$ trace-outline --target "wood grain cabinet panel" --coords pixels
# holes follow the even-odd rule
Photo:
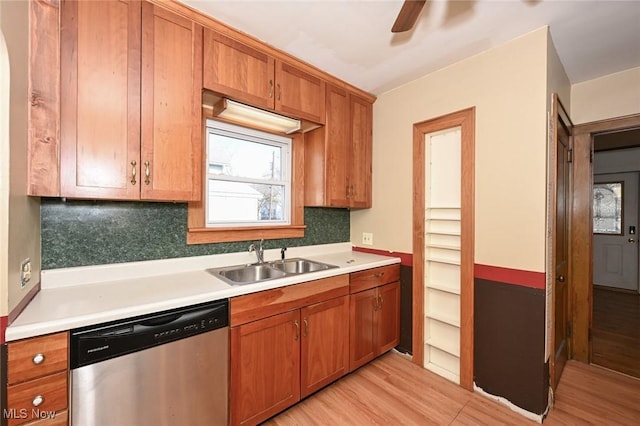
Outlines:
[[[68,369],[68,334],[64,332],[9,343],[7,353],[8,362],[7,373],[7,383],[11,385],[59,371]]]
[[[351,274],[350,317],[350,371],[354,370],[398,345],[400,334],[400,298],[399,265],[392,265],[384,267],[371,269]]]
[[[145,1],[142,5],[143,32],[142,39],[142,114],[140,198],[150,200],[167,200],[198,201],[201,196],[202,125],[201,120],[202,54],[202,27],[189,20]]]
[[[349,296],[338,298],[306,307],[301,309],[302,329],[301,352],[301,399],[318,390],[341,377],[348,372],[349,364]]]
[[[69,1],[62,2],[60,32],[61,105],[60,120],[61,125],[60,196],[80,198],[173,201],[198,201],[201,196],[201,148],[202,26],[148,2],[130,1]]]
[[[257,424],[300,400],[300,341],[300,310],[289,312],[273,316],[236,327],[231,327],[231,386],[230,390],[231,424],[236,425]]]
[[[61,6],[60,48],[61,52],[61,154],[60,163],[62,196],[125,199],[139,198],[139,186],[131,183],[133,170],[139,170],[140,151],[140,68],[141,4],[137,1],[64,1]]]
[[[203,82],[204,87],[215,92],[223,94],[239,101],[248,103],[254,106],[270,109],[274,108],[275,75],[274,58],[261,51],[246,45],[210,29],[204,29]]]
[[[321,124],[325,122],[325,81],[320,78],[283,61],[277,60],[275,71],[276,84],[275,95],[275,110],[279,111],[288,116],[307,120]]]
[[[8,421],[9,426],[21,424],[33,420],[39,419],[38,413],[45,415],[55,412],[65,410],[68,404],[68,398],[67,371],[64,371],[7,387],[7,407],[18,415],[10,417]]]
[[[336,86],[327,85],[325,109],[326,113],[325,126],[314,130],[305,134],[305,206],[315,206],[358,208],[371,208],[372,152],[372,103]]]

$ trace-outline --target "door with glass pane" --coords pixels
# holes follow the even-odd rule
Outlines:
[[[639,172],[630,172],[629,173],[601,174],[594,176],[593,200],[593,241],[594,247],[593,266],[594,274],[593,281],[595,285],[638,291],[638,198]]]

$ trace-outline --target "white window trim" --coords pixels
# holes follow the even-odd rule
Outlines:
[[[206,144],[205,201],[205,226],[210,229],[240,227],[270,227],[291,225],[292,211],[292,184],[291,180],[292,156],[292,142],[291,138],[211,119],[206,120]],[[284,187],[284,220],[277,220],[237,221],[209,222],[208,216],[209,206],[209,186],[210,180],[246,183],[254,183],[280,185]],[[209,137],[211,133],[219,134],[282,148],[281,180],[269,180],[209,174]]]

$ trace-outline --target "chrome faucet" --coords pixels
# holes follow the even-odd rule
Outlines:
[[[261,239],[257,247],[255,243],[253,243],[248,248],[249,252],[253,252],[255,251],[257,259],[257,263],[261,264],[264,263],[264,250],[263,245],[264,239]]]

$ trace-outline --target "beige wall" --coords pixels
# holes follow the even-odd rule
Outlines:
[[[9,163],[9,70],[8,55],[3,34],[0,27],[0,316],[6,316],[8,313],[8,294],[7,285],[8,275],[3,271],[7,271],[8,251],[8,237]],[[0,3],[0,22],[1,20],[2,5]]]
[[[573,85],[571,91],[571,117],[574,123],[578,124],[640,113],[640,67],[628,70]]]
[[[415,123],[474,106],[476,110],[476,166],[475,263],[544,272],[545,258],[545,221],[547,66],[548,28],[544,27],[503,45],[438,71],[381,95],[374,105],[373,150],[373,209],[351,212],[351,241],[361,246],[362,232],[373,232],[374,248],[412,253],[412,127]]]
[[[551,108],[551,97],[552,93],[558,93],[560,100],[570,115],[571,109],[571,85],[563,65],[560,60],[551,37],[549,33],[547,41],[547,110],[550,114]]]
[[[9,227],[7,235],[8,258],[6,269],[2,269],[2,273],[6,275],[6,292],[1,293],[3,297],[7,296],[8,312],[10,313],[39,279],[40,271],[40,230],[39,199],[27,197],[27,133],[28,105],[28,51],[29,3],[21,1],[1,1],[0,6],[2,10],[0,17],[1,29],[4,35],[8,50],[11,75],[10,96],[10,126],[9,209],[8,213]],[[20,283],[20,263],[27,258],[31,259],[33,273],[30,284],[22,290]],[[5,238],[1,232],[0,237]]]

